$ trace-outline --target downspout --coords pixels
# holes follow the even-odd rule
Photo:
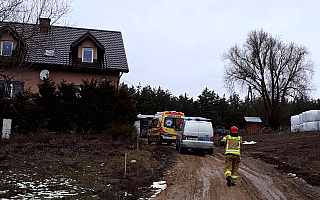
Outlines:
[[[123,74],[123,72],[120,72],[119,77],[117,81],[117,91],[119,89],[119,85],[120,79]]]

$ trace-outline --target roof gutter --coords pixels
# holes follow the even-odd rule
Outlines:
[[[42,63],[32,63],[33,68],[34,67],[41,68],[45,68],[57,70],[69,71],[73,71],[91,73],[104,73],[108,72],[127,73],[130,71],[127,69],[121,69],[105,68],[89,67],[85,66],[81,66],[63,65],[56,64]]]

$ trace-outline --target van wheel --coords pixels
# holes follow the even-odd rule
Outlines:
[[[213,153],[213,150],[207,150],[207,154],[210,155],[214,154]]]
[[[179,146],[177,140],[175,146],[176,146],[176,150],[179,151]]]
[[[179,147],[179,150],[178,150],[180,154],[185,154],[187,150],[188,149],[183,148],[182,149],[180,145]]]

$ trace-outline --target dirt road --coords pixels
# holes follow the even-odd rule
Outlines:
[[[285,174],[278,171],[275,167],[260,160],[247,157],[243,157],[240,165],[238,185],[228,188],[224,176],[224,159],[222,148],[216,148],[213,156],[206,155],[202,156],[196,155],[191,152],[187,154],[183,155],[177,153],[176,158],[176,164],[172,169],[168,171],[165,179],[167,182],[167,188],[158,195],[155,199],[161,200],[172,199],[220,199],[293,199],[320,199],[320,187],[308,185],[304,180],[297,178],[293,175]]]

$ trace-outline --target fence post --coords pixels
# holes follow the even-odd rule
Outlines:
[[[126,178],[126,174],[127,168],[126,170],[127,162],[127,153],[125,153],[125,165],[124,174],[124,178]]]
[[[137,150],[139,150],[139,134],[137,134]]]

